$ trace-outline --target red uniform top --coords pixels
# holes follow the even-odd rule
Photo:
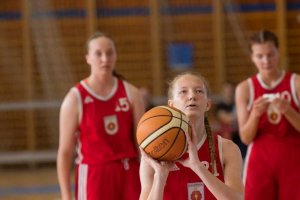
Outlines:
[[[129,98],[130,98],[127,92],[127,82],[115,78],[115,83],[111,92],[108,96],[104,97],[98,95],[93,92],[83,80],[77,84],[75,88],[79,96],[80,104],[80,117],[78,131],[77,159],[76,160],[77,164],[83,163],[86,164],[100,164],[112,161],[119,160],[126,158],[133,158],[138,157],[137,150],[134,141],[133,113],[130,105]]]
[[[178,163],[175,169],[169,173],[169,174],[164,192],[164,200],[214,200],[216,199],[203,183],[199,176],[195,174],[192,170],[183,166]],[[209,143],[205,136],[198,146],[199,150],[198,151],[198,155],[202,163],[212,172],[212,166],[208,163],[211,163],[209,148]],[[221,136],[216,136],[215,139],[216,166],[217,171],[214,175],[224,183],[223,167],[222,158],[222,154],[219,150],[221,149]]]
[[[256,136],[255,140],[260,139],[272,137],[272,138],[276,137],[281,140],[285,140],[292,143],[300,144],[300,134],[287,120],[279,111],[270,104],[267,111],[262,115],[258,125],[257,138]],[[259,75],[254,76],[249,79],[250,89],[250,102],[248,108],[251,109],[253,101],[264,94],[275,94],[279,95],[283,97],[289,101],[292,108],[299,112],[299,101],[296,94],[294,80],[294,75],[287,72],[282,75],[274,85],[275,86],[270,87],[265,84],[264,83]]]

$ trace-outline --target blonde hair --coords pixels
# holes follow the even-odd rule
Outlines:
[[[209,148],[210,156],[211,161],[210,164],[212,168],[212,173],[215,174],[216,172],[216,160],[215,143],[213,135],[208,118],[207,113],[205,113],[204,123],[207,136],[209,144]],[[169,99],[173,99],[173,94],[174,86],[178,79],[179,79],[184,76],[189,75],[197,77],[204,83],[205,88],[207,97],[209,97],[210,93],[209,90],[209,86],[207,80],[201,75],[197,73],[191,72],[183,72],[174,77],[172,80],[168,82],[169,87],[168,88],[168,97]]]
[[[188,72],[183,72],[175,76],[172,80],[168,82],[168,98],[170,99],[174,98],[173,97],[174,84],[178,81],[177,80],[184,76],[189,75],[197,77],[203,82],[206,90],[206,91],[208,98],[210,94],[209,87],[207,80],[200,74],[193,72],[186,71]]]

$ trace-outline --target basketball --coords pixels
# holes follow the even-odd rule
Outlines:
[[[172,107],[166,106],[158,106],[151,109],[144,114],[140,120],[138,124],[136,135],[138,145],[149,155],[153,158],[157,160],[164,161],[174,161],[180,158],[187,150],[187,142],[185,133],[189,133],[191,137],[191,130],[188,117],[184,113],[177,109]]]

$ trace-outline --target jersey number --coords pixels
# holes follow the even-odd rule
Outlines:
[[[129,103],[126,97],[124,98],[120,98],[115,110],[116,112],[120,112],[121,111],[125,112],[129,110]]]

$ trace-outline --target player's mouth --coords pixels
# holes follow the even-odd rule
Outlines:
[[[196,108],[198,106],[195,104],[190,104],[185,107],[187,108]]]
[[[110,68],[110,65],[101,65],[102,68]]]

